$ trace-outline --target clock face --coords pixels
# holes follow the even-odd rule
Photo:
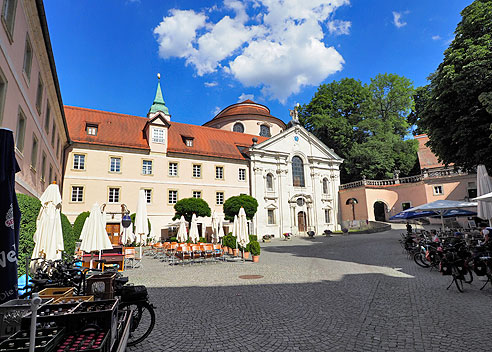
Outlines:
[[[298,198],[297,201],[297,205],[299,206],[303,206],[305,202],[303,198]]]

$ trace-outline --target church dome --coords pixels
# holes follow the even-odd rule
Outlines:
[[[242,102],[230,105],[221,111],[211,120],[204,124],[204,126],[244,133],[269,137],[277,134],[286,129],[286,126],[284,122],[270,114],[270,109],[249,99]]]

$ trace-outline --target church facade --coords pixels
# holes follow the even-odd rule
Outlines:
[[[89,210],[94,203],[106,204],[108,232],[120,232],[121,210],[125,207],[135,213],[139,190],[143,189],[146,194],[152,238],[167,238],[169,228],[173,225],[174,205],[180,199],[192,197],[203,198],[216,213],[223,213],[223,202],[230,197],[242,194],[251,195],[257,199],[259,206],[251,227],[251,233],[278,237],[287,232],[302,236],[308,231],[322,232],[327,229],[339,229],[338,210],[339,166],[342,161],[335,153],[297,123],[295,118],[287,125],[281,120],[271,115],[267,107],[249,100],[228,106],[203,126],[179,123],[172,120],[158,83],[156,97],[146,117],[142,117],[67,106],[65,112],[69,132],[72,142],[67,151],[63,189],[63,210],[72,222],[81,212]],[[210,226],[211,218],[199,218],[203,232]]]

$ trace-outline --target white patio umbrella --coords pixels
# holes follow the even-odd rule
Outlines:
[[[43,257],[47,260],[54,260],[61,259],[61,254],[64,249],[63,235],[60,214],[61,198],[58,185],[51,183],[40,197],[41,207],[36,223],[36,230],[33,236],[33,240],[35,243],[32,258],[36,258]]]
[[[212,213],[211,219],[212,235],[212,240],[214,243],[218,243],[220,239],[218,235],[218,221],[216,211],[215,213],[215,209]]]
[[[219,240],[219,242],[221,238],[225,236],[223,228],[223,216],[218,215],[218,232],[217,236]]]
[[[120,228],[124,229],[123,230],[121,240],[122,244],[125,245],[128,243],[133,243],[131,242],[135,241],[135,235],[133,232],[133,223],[132,225],[131,223],[129,227],[125,229],[120,221]]]
[[[196,214],[194,213],[192,216],[192,218],[190,228],[189,237],[191,242],[196,243],[198,242],[199,238],[198,226]]]
[[[480,198],[480,196],[488,194],[492,192],[492,182],[490,178],[484,165],[478,165],[477,170],[477,194]],[[479,200],[477,208],[478,216],[479,218],[488,220],[490,225],[492,226],[492,202]]]
[[[184,217],[185,216],[181,216],[178,229],[177,238],[178,242],[186,242],[188,238],[188,237],[186,229],[186,221]]]
[[[232,236],[237,237],[238,229],[238,216],[236,215],[235,214],[234,219],[232,232]]]
[[[99,260],[101,257],[101,251],[107,249],[111,249],[113,248],[106,231],[105,224],[105,212],[101,212],[99,204],[95,203],[92,208],[89,217],[85,221],[80,237],[81,243],[80,250],[87,252],[99,251]],[[92,259],[89,267],[92,268]]]
[[[135,235],[139,236],[140,250],[140,258],[142,258],[142,246],[146,244],[146,238],[149,231],[148,225],[147,210],[147,205],[146,198],[144,190],[140,190],[137,205],[135,219]]]
[[[454,209],[458,209],[472,207],[477,207],[477,202],[456,201],[450,200],[439,200],[411,208],[410,208],[402,212],[423,211],[427,210],[434,211],[439,214],[441,218],[442,228],[444,231],[444,224],[443,215],[446,210]]]
[[[243,248],[245,248],[249,241],[248,228],[246,214],[243,207],[241,207],[238,218],[237,227],[237,244]]]

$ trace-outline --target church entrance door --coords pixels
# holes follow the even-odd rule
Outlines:
[[[300,211],[297,215],[298,219],[298,231],[301,232],[306,232],[307,230],[306,222],[307,224],[306,218],[306,214],[304,211]]]

